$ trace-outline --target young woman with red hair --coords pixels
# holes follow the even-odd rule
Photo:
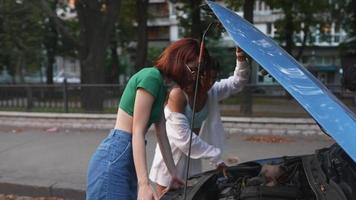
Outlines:
[[[155,125],[157,141],[163,157],[164,162],[167,167],[170,178],[169,182],[171,187],[177,187],[183,184],[181,180],[176,176],[177,171],[173,159],[169,142],[167,137],[163,109],[166,98],[167,91],[174,82],[182,88],[189,88],[194,82],[191,74],[186,67],[186,64],[198,62],[200,44],[197,40],[186,38],[175,42],[165,49],[153,67],[144,68],[132,76],[126,86],[120,100],[115,127],[110,133],[107,138],[103,140],[92,157],[89,165],[87,185],[87,199],[129,200],[158,199],[157,195],[151,186],[148,176],[146,158],[145,139],[145,135],[151,124]],[[205,62],[209,62],[209,56],[207,53],[202,57]]]

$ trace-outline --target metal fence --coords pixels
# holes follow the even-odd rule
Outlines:
[[[25,111],[48,112],[88,112],[82,106],[84,90],[95,90],[99,98],[99,94],[102,99],[102,109],[97,112],[106,113],[115,113],[118,106],[119,99],[125,86],[117,84],[72,84],[64,83],[62,84],[47,85],[39,84],[5,85],[0,85],[0,110],[5,111]],[[273,98],[278,99],[292,99],[282,87],[278,85],[249,85],[245,87],[251,89],[253,98],[264,98],[269,99]],[[339,85],[329,85],[328,88],[341,99],[352,99],[353,95],[351,92],[345,90]],[[241,93],[232,97],[237,99],[241,97]]]
[[[85,112],[82,105],[82,99],[83,91],[86,89],[99,91],[98,96],[100,95],[104,100],[103,101],[102,112],[106,112],[117,107],[118,103],[118,99],[121,95],[123,90],[123,86],[115,84],[65,84],[44,85],[40,84],[12,85],[0,85],[0,110],[23,111],[42,111],[65,112]]]

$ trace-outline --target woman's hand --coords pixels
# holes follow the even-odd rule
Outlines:
[[[160,197],[158,198],[160,198],[166,193],[170,190],[173,189],[177,189],[183,186],[184,186],[184,182],[179,178],[177,176],[173,176],[171,180],[170,185],[163,190]]]
[[[170,181],[169,189],[177,189],[183,186],[184,186],[184,182],[179,178],[176,176],[172,176],[171,183]]]
[[[157,200],[159,199],[158,196],[150,184],[151,183],[147,183],[143,184],[139,184],[137,200]]]
[[[228,177],[227,168],[228,166],[223,162],[219,164],[218,164],[216,169],[218,170],[216,171],[222,172],[224,176],[224,177]]]
[[[246,61],[246,58],[244,53],[240,47],[237,47],[236,50],[236,54],[237,60],[238,62],[242,62]]]

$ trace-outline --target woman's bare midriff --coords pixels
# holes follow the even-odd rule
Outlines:
[[[129,133],[132,133],[132,128],[133,120],[132,116],[131,116],[127,113],[121,109],[119,107],[118,111],[115,125],[115,129],[117,129],[125,131]]]

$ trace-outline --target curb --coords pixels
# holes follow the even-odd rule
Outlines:
[[[20,117],[39,118],[43,118],[62,119],[112,119],[116,120],[116,115],[114,114],[96,114],[76,113],[49,113],[21,112],[12,112],[0,111],[0,117]]]
[[[48,187],[44,186],[27,185],[14,183],[0,182],[0,193],[21,195],[33,197],[43,196],[44,197],[59,197],[64,198],[67,200],[85,200],[86,196],[85,191],[81,190],[64,188],[58,188],[53,185]]]
[[[116,119],[116,115],[112,114],[89,114],[67,113],[38,113],[16,112],[0,112],[0,126],[24,127],[39,128],[50,128],[55,127],[71,129],[82,129],[105,130],[109,130],[114,127]],[[222,117],[225,131],[229,133],[254,134],[296,135],[300,134],[305,135],[322,135],[323,133],[317,123],[311,118],[277,118],[255,117]]]
[[[261,123],[280,124],[316,124],[315,120],[314,120],[311,118],[285,118],[267,117],[222,117],[222,120],[225,124],[225,122],[242,123]]]
[[[97,114],[75,113],[45,113],[23,112],[12,112],[0,111],[0,117],[11,117],[15,118],[20,117],[37,118],[66,119],[96,119],[115,120],[117,115],[113,114]],[[222,116],[222,122],[253,122],[276,123],[316,123],[312,118],[293,118],[261,117],[226,117]]]

